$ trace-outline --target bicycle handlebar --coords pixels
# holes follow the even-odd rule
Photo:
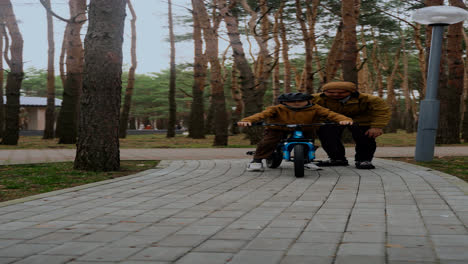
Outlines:
[[[302,124],[288,124],[270,123],[260,122],[256,122],[251,124],[253,125],[251,126],[280,126],[292,128],[299,126],[306,127],[318,126],[331,125],[340,125],[339,123],[325,122],[320,123]]]

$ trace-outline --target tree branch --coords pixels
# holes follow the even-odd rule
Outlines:
[[[58,19],[63,21],[67,23],[83,23],[88,20],[85,19],[85,20],[76,21],[77,18],[83,14],[83,13],[78,14],[74,17],[69,19],[64,18],[60,16],[53,11],[50,6],[47,5],[44,1],[45,0],[39,0],[40,2],[46,10],[48,12]]]
[[[1,24],[2,35],[4,36],[5,41],[4,58],[4,59],[7,64],[7,65],[11,67],[11,61],[8,54],[9,46],[9,38],[7,32],[6,26],[5,24]]]

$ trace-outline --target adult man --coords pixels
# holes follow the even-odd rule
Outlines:
[[[373,169],[375,168],[371,161],[372,161],[376,148],[376,143],[375,138],[383,134],[382,128],[386,126],[390,119],[391,113],[389,108],[384,100],[379,97],[368,94],[358,92],[355,84],[351,82],[330,82],[322,86],[322,93],[314,94],[312,101],[314,103],[351,118],[359,126],[352,126],[348,127],[356,144],[355,166],[359,169]],[[324,149],[329,157],[329,160],[320,162],[317,166],[347,166],[348,162],[345,156],[345,149],[341,140],[341,136],[345,127],[341,126],[322,126],[318,131],[318,136]]]

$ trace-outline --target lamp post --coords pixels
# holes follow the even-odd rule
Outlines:
[[[439,80],[439,73],[442,47],[444,28],[445,26],[463,21],[467,18],[468,12],[464,9],[452,6],[431,6],[416,10],[413,14],[413,20],[418,23],[432,26],[432,35],[428,66],[426,93],[425,98],[420,105],[415,156],[415,161],[430,161],[433,159],[436,136],[438,125],[440,103],[437,97],[437,92]]]

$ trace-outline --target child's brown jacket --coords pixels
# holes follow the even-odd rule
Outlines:
[[[316,122],[320,119],[325,118],[336,122],[345,121],[352,121],[352,119],[340,114],[334,112],[326,108],[314,104],[308,107],[301,109],[293,110],[284,105],[280,104],[280,105],[271,106],[261,112],[242,119],[241,122],[258,122],[265,119],[267,123],[294,124],[310,124]],[[276,129],[287,130],[287,129],[280,127],[273,127]],[[305,130],[311,130],[310,128]]]

